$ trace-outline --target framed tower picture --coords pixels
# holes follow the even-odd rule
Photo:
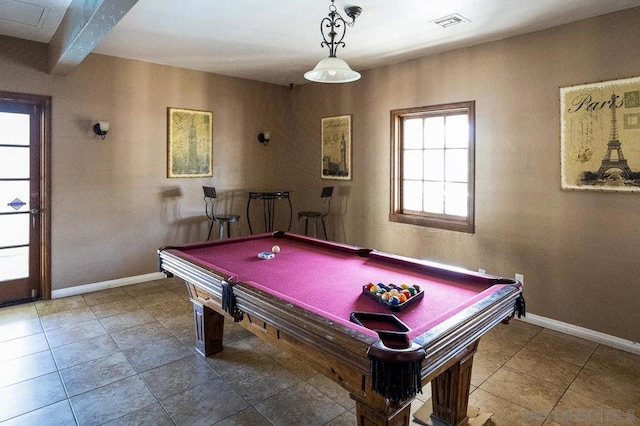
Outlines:
[[[561,188],[567,189],[620,192],[640,192],[640,77],[631,78],[560,88],[561,120]]]
[[[167,107],[167,178],[188,177],[213,177],[212,164],[212,122],[213,112]]]
[[[352,138],[351,121],[352,115],[344,115],[342,116],[327,117],[321,119],[322,138],[321,161],[322,159],[321,178],[326,179],[351,180],[352,176],[351,159],[351,155],[352,151],[351,146]]]

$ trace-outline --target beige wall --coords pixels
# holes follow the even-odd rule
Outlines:
[[[640,322],[637,244],[640,240],[640,195],[560,191],[559,143],[559,87],[640,75],[640,64],[633,46],[640,46],[640,8],[553,29],[363,72],[362,81],[346,85],[306,84],[293,89],[250,81],[96,55],[91,55],[67,77],[46,75],[46,45],[0,37],[0,90],[53,95],[52,234],[53,288],[58,289],[156,271],[156,248],[203,238],[201,186],[208,183],[230,192],[230,209],[244,214],[246,198],[241,189],[259,186],[293,189],[295,210],[316,206],[321,186],[334,183],[337,187],[330,232],[334,239],[396,253],[435,260],[505,276],[524,273],[529,312],[639,342]],[[389,222],[390,109],[468,100],[476,100],[477,137],[476,160],[476,233],[471,235]],[[166,108],[170,106],[209,110],[214,112],[214,177],[207,179],[166,179]],[[320,180],[320,118],[340,114],[353,114],[353,181]],[[104,142],[91,132],[97,119],[111,121],[112,127]],[[256,134],[271,129],[272,141],[266,149],[256,141]]]
[[[345,197],[337,202],[349,211],[343,218],[347,242],[386,251],[453,264],[472,269],[482,268],[492,273],[509,277],[523,273],[529,312],[635,341],[640,341],[640,290],[638,246],[640,239],[640,195],[561,191],[560,186],[559,87],[640,75],[640,62],[633,46],[640,46],[640,8],[539,32],[363,72],[360,82],[332,87],[305,85],[294,89],[292,120],[296,126],[291,142],[290,161],[303,178],[298,187],[318,187],[328,181],[320,181],[318,132],[321,116],[353,113],[353,181],[347,184],[336,181]],[[390,114],[391,109],[476,100],[476,233],[472,235],[389,222]],[[343,238],[340,219],[333,226],[335,237]],[[636,139],[625,144],[640,144],[640,133]],[[637,158],[631,168],[640,170]]]
[[[92,54],[67,77],[46,75],[46,46],[5,37],[0,39],[0,90],[51,95],[53,100],[52,151],[52,289],[56,289],[143,274],[157,271],[156,251],[160,246],[197,241],[207,237],[201,185],[214,185],[224,194],[227,209],[244,213],[247,201],[243,189],[262,185],[281,186],[275,173],[282,146],[277,143],[286,136],[285,112],[289,101],[289,88],[274,85]],[[214,111],[214,178],[166,179],[166,110],[169,106]],[[104,142],[92,132],[93,124],[98,120],[111,121],[111,128]],[[257,142],[257,133],[267,129],[271,131],[274,142],[266,148]],[[246,221],[243,217],[242,231],[248,233]]]

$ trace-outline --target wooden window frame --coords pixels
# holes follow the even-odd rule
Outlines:
[[[389,221],[440,229],[469,233],[475,233],[475,101],[462,102],[391,110],[391,192]],[[405,211],[402,205],[403,195],[402,181],[403,167],[403,144],[402,123],[407,118],[422,118],[426,117],[450,114],[462,111],[467,111],[469,123],[468,169],[468,216],[456,216],[444,214],[436,214],[424,212],[411,212]]]

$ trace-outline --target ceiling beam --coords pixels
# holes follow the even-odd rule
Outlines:
[[[51,40],[48,50],[49,62],[49,74],[66,75],[87,57],[104,37],[139,0],[72,0],[59,26]]]

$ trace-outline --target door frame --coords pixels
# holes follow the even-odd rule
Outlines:
[[[0,102],[30,105],[36,107],[39,114],[40,124],[40,141],[39,145],[40,165],[39,187],[40,193],[40,204],[39,208],[40,222],[40,243],[38,248],[40,252],[39,287],[39,294],[41,299],[51,299],[51,293],[51,120],[52,98],[48,96],[10,92],[0,91]]]

